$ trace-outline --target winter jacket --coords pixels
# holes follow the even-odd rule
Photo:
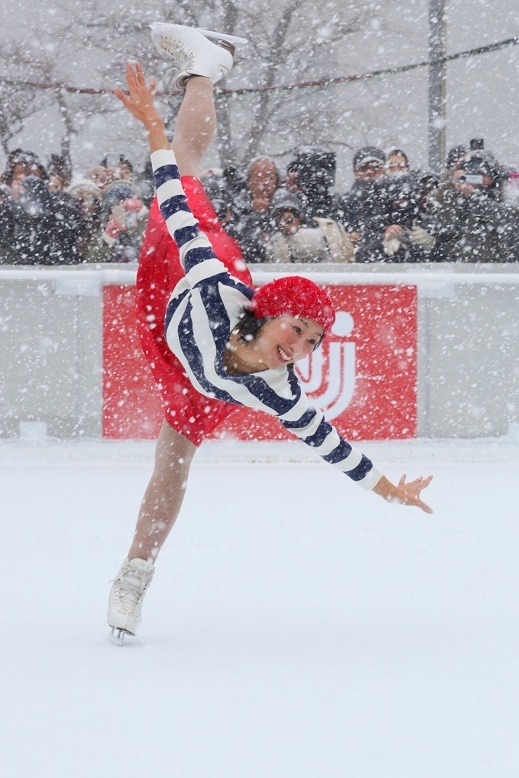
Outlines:
[[[81,213],[73,198],[65,192],[50,192],[46,181],[35,176],[28,176],[23,183],[23,192],[19,198],[11,200],[11,208],[15,225],[13,244],[12,264],[43,265],[66,264],[75,264],[79,257],[76,245],[76,236],[81,227]]]
[[[376,226],[378,230],[361,240],[356,257],[357,261],[412,262],[413,263],[431,261],[435,242],[430,223],[430,218],[423,208],[415,176],[410,173],[400,175],[388,175],[377,182],[378,201],[377,212],[380,218]],[[401,227],[401,233],[395,237],[386,237],[386,229],[392,226]]]
[[[12,246],[15,228],[15,221],[12,211],[8,187],[2,187],[0,194],[0,264],[10,264],[12,259]]]
[[[447,185],[439,195],[441,200],[433,214],[436,243],[435,254],[438,261],[484,263],[518,261],[518,212],[481,191],[477,190],[469,197],[461,196],[452,185]]]
[[[354,260],[354,248],[345,231],[343,226],[330,219],[314,218],[315,227],[302,227],[295,234],[288,236],[276,231],[270,238],[266,247],[266,262],[309,262],[350,262]]]

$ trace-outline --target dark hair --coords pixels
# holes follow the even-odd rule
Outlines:
[[[235,326],[233,331],[238,334],[238,339],[243,342],[249,343],[253,342],[257,338],[263,327],[268,321],[275,317],[256,318],[250,310],[243,307],[238,324]],[[315,351],[322,343],[324,339],[324,334],[315,345],[313,349]]]
[[[48,177],[46,169],[41,163],[39,157],[34,152],[26,151],[19,148],[13,150],[8,154],[6,167],[2,177],[2,182],[9,186],[11,186],[13,179],[14,168],[19,164],[35,167],[39,170],[42,180],[48,181]]]
[[[71,178],[71,169],[69,164],[65,157],[57,154],[51,154],[47,168],[49,175],[55,175],[64,179],[69,185]]]
[[[108,168],[109,157],[113,156],[117,156],[116,166],[121,164],[127,166],[130,172],[133,172],[133,165],[129,159],[122,154],[118,155],[111,155],[107,154],[101,161],[101,166]]]
[[[267,318],[256,318],[250,310],[243,307],[238,324],[235,326],[234,330],[238,335],[239,340],[245,342],[253,342],[259,334],[262,328],[269,319]]]

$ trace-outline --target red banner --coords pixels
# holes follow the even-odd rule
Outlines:
[[[320,348],[295,368],[307,393],[344,437],[351,440],[398,439],[416,437],[417,411],[416,385],[417,373],[417,293],[414,286],[331,286],[326,288],[336,305],[337,317],[333,329]],[[151,438],[157,436],[162,420],[162,405],[160,396],[141,351],[135,323],[135,288],[128,286],[106,286],[104,290],[103,347],[104,380],[103,387],[103,435],[109,438]],[[290,438],[277,420],[260,412],[239,408],[218,428],[217,438],[281,440]]]

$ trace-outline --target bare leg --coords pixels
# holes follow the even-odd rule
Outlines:
[[[197,447],[164,421],[156,444],[155,468],[145,493],[140,509],[133,542],[128,555],[128,559],[139,558],[154,564],[161,549],[178,516],[185,493],[191,462]]]
[[[216,127],[216,114],[214,102],[213,86],[209,78],[198,76],[192,76],[187,81],[185,94],[176,121],[172,147],[176,157],[180,175],[199,177],[201,160],[212,142]]]
[[[128,555],[129,559],[138,558],[154,563],[177,518],[184,498],[191,462],[197,447],[164,422],[157,441],[154,470],[141,505],[133,541]],[[175,153],[181,176],[199,176],[201,161],[213,138],[216,126],[216,116],[212,84],[209,78],[193,76],[187,81],[185,95],[177,117],[172,147]]]

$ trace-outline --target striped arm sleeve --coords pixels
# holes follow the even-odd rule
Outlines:
[[[382,474],[367,457],[341,437],[336,429],[326,421],[322,412],[312,407],[308,407],[301,413],[302,407],[295,406],[294,413],[280,418],[285,428],[314,450],[327,463],[332,464],[365,489],[370,491],[376,485],[382,476]]]
[[[180,260],[190,286],[193,286],[201,281],[223,272],[228,273],[227,268],[216,258],[211,245],[204,233],[199,230],[198,222],[189,207],[182,185],[173,150],[161,149],[150,154],[159,206],[169,232],[179,248]]]

